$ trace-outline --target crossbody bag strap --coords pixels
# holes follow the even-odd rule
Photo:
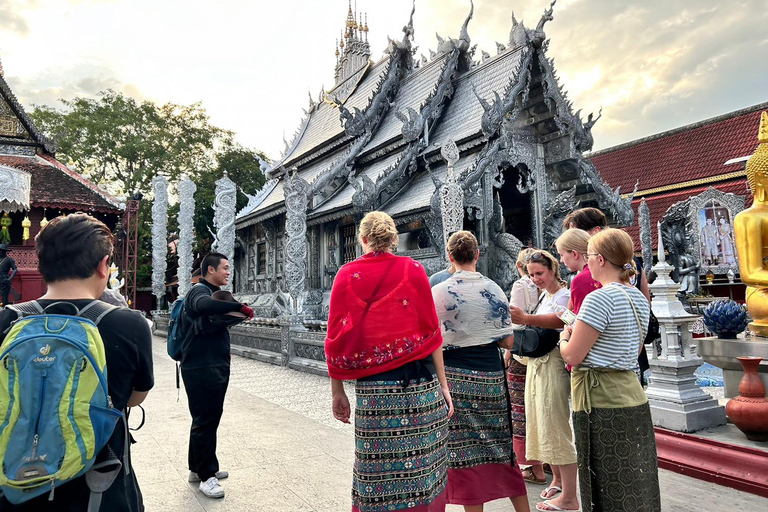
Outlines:
[[[624,293],[628,300],[634,314],[637,323],[639,336],[640,345],[642,348],[644,340],[642,333],[642,325],[640,321],[639,316],[630,295],[623,287],[623,285],[619,285],[619,289]]]

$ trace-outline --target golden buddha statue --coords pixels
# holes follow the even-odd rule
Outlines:
[[[748,327],[759,336],[768,337],[768,196],[766,192],[768,188],[768,113],[763,111],[758,134],[759,146],[746,165],[746,173],[754,199],[752,206],[735,217],[734,224],[735,239],[738,256],[741,279],[746,285],[746,299],[747,309],[754,320]]]

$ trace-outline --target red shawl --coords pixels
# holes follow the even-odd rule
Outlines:
[[[410,258],[386,253],[369,253],[345,265],[338,271],[332,289],[325,350],[329,374],[334,379],[351,380],[365,377],[395,369],[409,362],[425,358],[441,346],[442,337],[427,275],[422,265]]]

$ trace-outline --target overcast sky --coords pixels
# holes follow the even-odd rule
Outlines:
[[[187,104],[201,100],[216,125],[236,132],[238,142],[277,158],[283,147],[283,134],[290,140],[308,104],[308,91],[316,99],[322,87],[332,88],[335,62],[334,47],[347,15],[347,0],[0,0],[0,55],[7,80],[27,109],[33,104],[56,104],[58,99],[92,95],[109,87],[140,99]],[[559,0],[545,29],[551,41],[549,54],[575,108],[587,113],[603,106],[603,117],[594,128],[595,149],[601,149],[768,100],[768,0]],[[512,10],[529,27],[535,26],[550,0],[477,0],[469,34],[480,50],[496,55],[495,40],[507,44]],[[414,25],[417,56],[437,47],[435,34],[457,37],[469,7],[469,0],[417,0]],[[410,12],[411,0],[357,0],[357,11],[367,12],[373,61],[380,59],[389,37],[399,39]]]

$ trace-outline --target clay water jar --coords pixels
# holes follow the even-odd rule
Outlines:
[[[758,374],[757,370],[762,358],[758,357],[737,357],[744,371],[744,375],[741,379],[739,389],[740,395],[730,400],[726,406],[726,412],[728,417],[746,436],[751,441],[768,441],[768,399],[766,399],[766,389]]]

